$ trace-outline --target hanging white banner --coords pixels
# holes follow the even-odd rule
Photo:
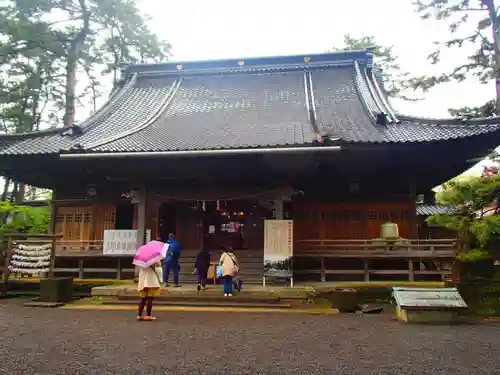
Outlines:
[[[264,268],[265,272],[268,276],[285,277],[291,277],[292,273],[293,241],[293,220],[266,220],[264,224]]]

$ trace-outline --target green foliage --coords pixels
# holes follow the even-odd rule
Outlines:
[[[19,232],[26,233],[47,233],[48,231],[50,216],[50,207],[40,207],[20,206],[14,205],[9,202],[0,202],[0,237],[7,233],[15,233]],[[7,222],[9,217],[13,219],[8,224]]]
[[[450,38],[443,42],[435,42],[437,49],[429,55],[429,60],[434,64],[438,64],[441,60],[442,50],[449,48],[460,48],[464,46],[472,46],[473,50],[463,61],[457,62],[456,66],[449,71],[439,75],[417,77],[411,80],[412,86],[416,89],[428,90],[442,83],[454,81],[461,82],[470,76],[476,77],[482,83],[487,84],[492,83],[500,78],[500,8],[495,4],[495,0],[413,0],[423,20],[433,18],[437,20],[448,22],[449,30],[451,34]],[[450,110],[451,114],[462,114],[463,110],[471,109],[471,113],[487,114],[491,112],[491,102],[476,108],[465,108],[457,110]],[[494,101],[493,109],[497,114],[500,107],[500,97],[497,89],[497,97]]]
[[[472,249],[466,252],[462,252],[457,255],[457,259],[463,262],[474,262],[491,259],[490,253],[486,251],[481,249]]]
[[[493,235],[500,235],[500,215],[486,215],[487,208],[493,207],[494,213],[498,211],[499,206],[500,182],[500,175],[496,175],[489,177],[476,177],[465,180],[454,179],[444,184],[442,191],[435,195],[438,203],[456,207],[454,213],[433,215],[427,219],[430,224],[436,224],[452,230],[456,231],[459,237],[464,253],[459,255],[461,257],[469,257],[480,259],[484,254],[482,253],[488,253],[488,246]],[[474,247],[476,250],[468,250],[469,247]]]
[[[67,124],[73,122],[76,105],[83,105],[82,99],[90,96],[94,110],[96,101],[102,94],[101,82],[106,82],[106,75],[112,74],[115,81],[120,63],[129,63],[165,60],[169,54],[170,44],[160,40],[147,27],[148,18],[140,13],[135,0],[13,0],[0,3],[0,130],[19,133],[38,129],[40,125],[59,126],[63,117]],[[76,83],[84,81],[87,85],[83,87]]]
[[[416,98],[407,96],[405,92],[410,86],[408,83],[408,73],[402,72],[398,61],[398,57],[393,53],[393,46],[384,46],[378,43],[374,36],[363,36],[359,38],[355,38],[347,33],[344,37],[344,47],[340,48],[334,48],[334,50],[342,50],[371,49],[374,57],[374,66],[379,72],[389,96],[412,101],[419,100]]]
[[[483,106],[471,107],[467,106],[455,109],[449,109],[448,111],[451,116],[461,118],[475,118],[490,117],[496,115],[496,107],[495,100],[491,100],[482,105]]]

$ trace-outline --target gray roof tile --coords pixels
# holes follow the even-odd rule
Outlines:
[[[163,151],[287,146],[310,144],[315,138],[315,128],[347,143],[393,143],[426,142],[470,137],[490,133],[500,134],[500,118],[465,121],[457,119],[445,120],[423,119],[398,115],[400,122],[377,125],[375,119],[377,114],[386,110],[379,97],[386,94],[370,80],[371,52],[363,51],[350,51],[330,54],[249,59],[186,63],[186,68],[176,63],[132,66],[125,75],[127,84],[96,114],[81,124],[82,134],[69,135],[62,131],[16,136],[0,136],[0,154],[11,155],[71,152],[78,147],[86,152]],[[306,87],[305,72],[310,72],[311,87]],[[308,104],[314,112],[312,122],[309,117]]]
[[[500,130],[500,120],[495,123],[483,123],[473,121],[465,123],[458,119],[443,121],[414,118],[406,116],[400,123],[390,123],[386,125],[377,125],[369,114],[369,110],[375,105],[374,101],[364,102],[368,89],[366,85],[357,84],[358,75],[354,67],[341,67],[320,70],[312,73],[314,95],[318,125],[320,129],[333,137],[341,137],[345,142],[360,143],[388,143],[427,142],[448,139],[458,139],[492,132]]]
[[[416,212],[418,216],[429,216],[439,214],[448,214],[453,212],[455,208],[453,206],[445,205],[431,205],[419,204],[416,208]]]
[[[181,81],[180,86],[168,108],[160,117],[149,126],[142,130],[118,140],[94,148],[95,151],[122,151],[130,149],[144,151],[183,150],[277,146],[311,143],[315,136],[308,119],[303,71],[273,73],[187,77]]]

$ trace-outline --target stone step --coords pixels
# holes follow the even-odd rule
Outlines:
[[[221,293],[212,293],[202,292],[196,295],[160,295],[155,297],[155,301],[195,302],[203,301],[204,302],[216,302],[227,301],[228,297],[224,297]],[[236,303],[255,303],[276,304],[280,304],[280,299],[276,296],[269,296],[263,295],[257,296],[236,294],[229,298]],[[137,301],[138,296],[125,295],[115,297],[110,300],[125,301]]]
[[[248,308],[285,309],[293,308],[291,304],[278,303],[248,302],[242,301],[232,297],[224,297],[218,300],[188,300],[176,299],[178,300],[170,299],[155,299],[154,305],[161,306],[197,307],[207,307]],[[102,301],[103,305],[137,305],[137,298],[134,300],[112,300]]]

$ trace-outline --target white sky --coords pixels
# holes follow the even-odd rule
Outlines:
[[[226,0],[181,0],[142,0],[141,10],[152,17],[151,26],[154,32],[173,44],[173,60],[191,60],[283,55],[326,52],[335,46],[342,46],[344,33],[357,37],[373,35],[381,45],[394,45],[394,52],[399,58],[403,69],[415,75],[424,74],[438,74],[447,66],[453,66],[463,58],[464,52],[448,53],[442,67],[432,66],[425,58],[433,50],[435,41],[444,40],[450,36],[445,22],[421,20],[410,0],[358,0],[348,2],[344,0],[254,0],[250,1]],[[473,79],[469,82],[441,86],[426,94],[425,100],[415,103],[395,101],[394,106],[402,113],[434,117],[448,117],[447,108],[482,104],[493,97],[494,85],[480,85]]]

